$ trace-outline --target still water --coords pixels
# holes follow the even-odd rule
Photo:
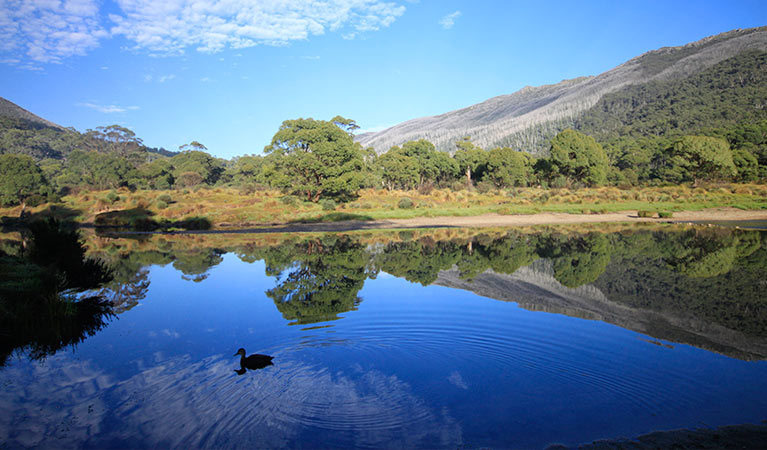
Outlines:
[[[540,448],[556,443],[572,446],[600,439],[631,438],[650,431],[761,422],[767,413],[767,232],[718,228],[672,226],[629,228],[614,226],[612,230],[543,228],[524,230],[435,230],[349,233],[342,235],[208,235],[120,237],[86,236],[87,253],[112,269],[112,282],[75,295],[80,299],[98,294],[110,310],[76,311],[90,320],[67,339],[67,326],[31,318],[24,338],[4,349],[5,361],[0,370],[0,438],[3,448],[31,447],[246,448]],[[272,365],[242,373],[237,349],[274,356]],[[25,258],[21,244],[6,236],[2,249],[17,264]],[[39,337],[35,328],[62,327],[60,335]]]

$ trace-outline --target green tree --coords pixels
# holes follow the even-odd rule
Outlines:
[[[398,189],[402,189],[406,190],[415,188],[419,182],[420,176],[418,162],[414,157],[407,156],[397,151],[390,151],[380,156],[376,162],[381,172],[381,179],[388,190]]]
[[[476,172],[486,163],[488,154],[485,150],[473,144],[468,136],[456,142],[457,149],[453,157],[458,165],[459,169],[463,171],[466,177],[466,182],[468,186],[472,186],[473,173],[476,177]]]
[[[737,170],[737,181],[745,182],[756,181],[759,177],[759,164],[757,158],[752,153],[747,150],[741,149],[736,149],[732,151],[733,157],[733,162]]]
[[[173,175],[176,179],[193,180],[198,181],[194,184],[204,183],[211,185],[215,184],[219,179],[224,170],[222,162],[213,157],[207,153],[197,150],[187,150],[172,157],[170,161],[174,168]]]
[[[304,196],[307,200],[316,202],[323,197],[337,197],[344,198],[352,196],[365,184],[365,173],[364,152],[361,146],[353,141],[353,132],[356,128],[354,121],[337,116],[329,121],[310,119],[285,120],[264,151],[270,155],[276,155],[268,161],[269,168],[264,168],[272,183],[282,188]]]
[[[673,143],[663,156],[659,171],[659,177],[667,181],[677,182],[695,181],[717,179],[725,179],[735,176],[737,171],[728,142],[720,138],[705,136],[686,136]]]
[[[32,195],[38,194],[40,190],[47,183],[41,170],[37,165],[32,157],[21,155],[7,154],[5,155],[0,155],[0,200],[5,204],[13,204],[20,203],[22,207],[21,212],[22,214],[26,206],[26,200]]]
[[[559,175],[563,176],[569,181],[576,181],[585,183],[592,186],[600,185],[606,183],[609,164],[607,156],[602,147],[591,137],[570,129],[561,132],[552,139],[549,160],[551,175],[555,176]]]
[[[116,188],[120,186],[128,184],[129,181],[138,177],[138,173],[126,159],[111,153],[104,154],[91,151],[75,150],[68,156],[66,168],[57,179],[57,184],[64,185],[86,185],[98,189]]]
[[[486,167],[485,179],[489,180],[499,187],[522,186],[528,186],[533,178],[533,166],[535,162],[534,158],[529,154],[525,152],[519,152],[507,147],[503,147],[493,149],[488,153]]]

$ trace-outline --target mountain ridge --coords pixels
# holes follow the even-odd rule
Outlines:
[[[380,154],[392,147],[411,140],[428,139],[440,150],[453,151],[455,141],[465,136],[471,136],[474,143],[484,148],[505,145],[540,154],[540,143],[563,129],[570,127],[580,115],[596,105],[604,96],[628,86],[643,84],[654,80],[659,81],[683,79],[747,50],[767,51],[767,26],[743,30],[733,30],[680,46],[651,50],[597,76],[588,76],[565,80],[555,84],[533,87],[527,86],[513,93],[493,97],[477,104],[438,115],[412,119],[378,132],[360,134],[357,139],[363,146],[372,147]]]
[[[38,116],[22,107],[0,96],[0,117],[6,117],[17,120],[23,121],[38,128],[43,127],[52,128],[63,131],[66,129],[62,126]]]

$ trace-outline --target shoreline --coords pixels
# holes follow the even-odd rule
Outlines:
[[[523,215],[510,215],[488,214],[473,216],[453,216],[423,217],[404,219],[384,219],[365,221],[358,220],[314,223],[266,224],[262,226],[234,225],[223,227],[216,227],[210,230],[198,230],[163,232],[141,232],[127,231],[123,233],[151,234],[263,233],[320,232],[339,232],[365,230],[405,229],[422,228],[472,228],[505,227],[599,223],[708,223],[736,221],[767,221],[767,210],[742,210],[734,208],[714,208],[706,210],[674,212],[673,218],[639,218],[636,211],[623,211],[614,213],[592,214],[542,213]]]

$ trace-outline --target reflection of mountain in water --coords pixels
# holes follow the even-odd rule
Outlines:
[[[468,290],[482,296],[504,301],[514,301],[521,307],[529,310],[560,314],[584,319],[599,320],[661,339],[691,345],[742,359],[767,359],[767,338],[763,336],[750,336],[738,330],[730,329],[697,316],[692,309],[688,312],[677,310],[655,311],[647,305],[640,306],[631,304],[624,295],[611,288],[612,284],[604,279],[617,276],[622,278],[614,283],[630,284],[648,280],[633,280],[620,271],[620,265],[609,265],[599,279],[593,284],[570,288],[566,287],[555,278],[553,264],[551,260],[539,260],[528,266],[521,268],[512,274],[497,273],[490,269],[470,280],[461,279],[459,270],[455,268],[441,272],[435,284],[443,286]],[[648,296],[656,298],[660,303],[669,298],[669,292],[645,292]]]

